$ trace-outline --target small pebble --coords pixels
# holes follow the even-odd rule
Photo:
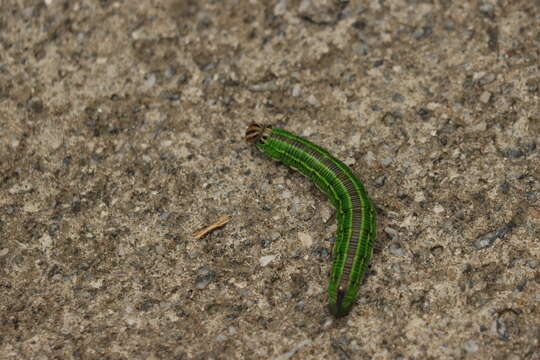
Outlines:
[[[504,152],[505,157],[512,158],[518,158],[524,156],[523,150],[511,148],[510,149],[506,149]]]
[[[436,214],[440,214],[444,212],[445,211],[443,207],[441,205],[437,204],[433,209],[434,213]]]
[[[514,228],[515,224],[511,222],[504,225],[495,231],[490,232],[483,235],[476,239],[474,243],[475,248],[478,250],[486,248],[492,246],[496,239],[504,237],[508,233]]]
[[[276,256],[274,255],[266,255],[268,256],[264,256],[259,259],[259,262],[262,267],[264,267],[266,266],[276,258]]]
[[[480,4],[479,8],[480,12],[485,13],[489,13],[493,11],[494,9],[493,5],[484,2]]]
[[[267,248],[271,245],[272,241],[271,239],[262,239],[261,242],[261,247],[263,248]]]
[[[473,340],[469,340],[463,344],[463,349],[469,353],[474,353],[478,351],[479,347],[477,343]]]
[[[314,252],[316,256],[323,258],[327,258],[330,256],[330,252],[329,251],[326,247],[320,246],[318,247],[316,247],[313,252]]]
[[[298,97],[301,93],[301,89],[300,85],[295,85],[292,90],[292,96],[294,97]]]
[[[399,243],[395,242],[392,242],[389,247],[389,251],[394,255],[396,256],[403,257],[405,256],[405,253],[403,249]]]
[[[386,157],[381,161],[381,163],[383,166],[387,166],[391,164],[393,162],[393,158],[390,156]]]
[[[197,289],[205,289],[215,278],[216,277],[215,272],[207,268],[208,267],[204,267],[198,270],[198,275],[195,281],[195,285]]]
[[[386,180],[386,176],[384,175],[382,175],[378,177],[377,178],[375,181],[375,186],[380,187],[382,187],[384,184]]]
[[[486,234],[485,234],[477,239],[474,243],[475,248],[478,250],[486,248],[492,246],[495,240],[497,239],[496,232],[490,232]]]
[[[392,239],[396,239],[398,235],[398,232],[394,229],[390,227],[385,227],[384,230]]]
[[[489,91],[485,91],[481,94],[480,99],[480,101],[485,104],[489,103],[489,102],[491,98],[491,93]]]
[[[308,103],[313,106],[318,106],[319,104],[319,102],[316,97],[312,94],[307,98]]]
[[[311,247],[313,240],[310,234],[304,232],[300,232],[299,234],[298,232],[298,237],[303,246],[307,248]]]
[[[481,86],[486,85],[492,82],[496,79],[496,75],[493,73],[488,73],[486,74],[480,78],[479,83]]]

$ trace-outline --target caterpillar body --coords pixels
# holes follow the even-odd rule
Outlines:
[[[347,315],[356,300],[363,276],[372,253],[374,240],[376,233],[376,216],[375,209],[362,183],[354,174],[348,166],[334,157],[326,150],[301,137],[282,129],[272,127],[268,125],[252,124],[247,127],[245,139],[254,142],[257,148],[269,156],[290,166],[311,179],[327,195],[336,209],[337,223],[338,223],[335,243],[332,252],[333,263],[328,286],[328,304],[329,310],[334,316],[339,317]]]

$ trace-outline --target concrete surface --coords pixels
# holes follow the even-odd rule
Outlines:
[[[540,4],[539,0],[433,1],[409,0],[329,1],[289,0],[261,1],[235,0],[115,1],[1,0],[0,13],[0,359],[540,359]],[[254,121],[283,126],[327,148],[359,173],[379,209],[377,247],[357,305],[349,316],[336,322],[327,312],[325,294],[334,224],[330,203],[307,179],[259,154],[242,139],[246,126]],[[191,233],[223,215],[231,215],[229,224],[196,241]]]

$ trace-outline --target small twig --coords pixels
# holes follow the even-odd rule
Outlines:
[[[209,225],[199,230],[194,232],[193,235],[196,239],[198,239],[210,232],[218,228],[223,226],[230,221],[230,217],[226,215],[223,216],[219,217],[216,221]]]

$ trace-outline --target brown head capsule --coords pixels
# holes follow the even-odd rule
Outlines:
[[[248,127],[245,134],[245,140],[250,141],[256,142],[260,139],[270,131],[271,131],[271,126],[269,125],[262,125],[255,123],[251,123]]]

